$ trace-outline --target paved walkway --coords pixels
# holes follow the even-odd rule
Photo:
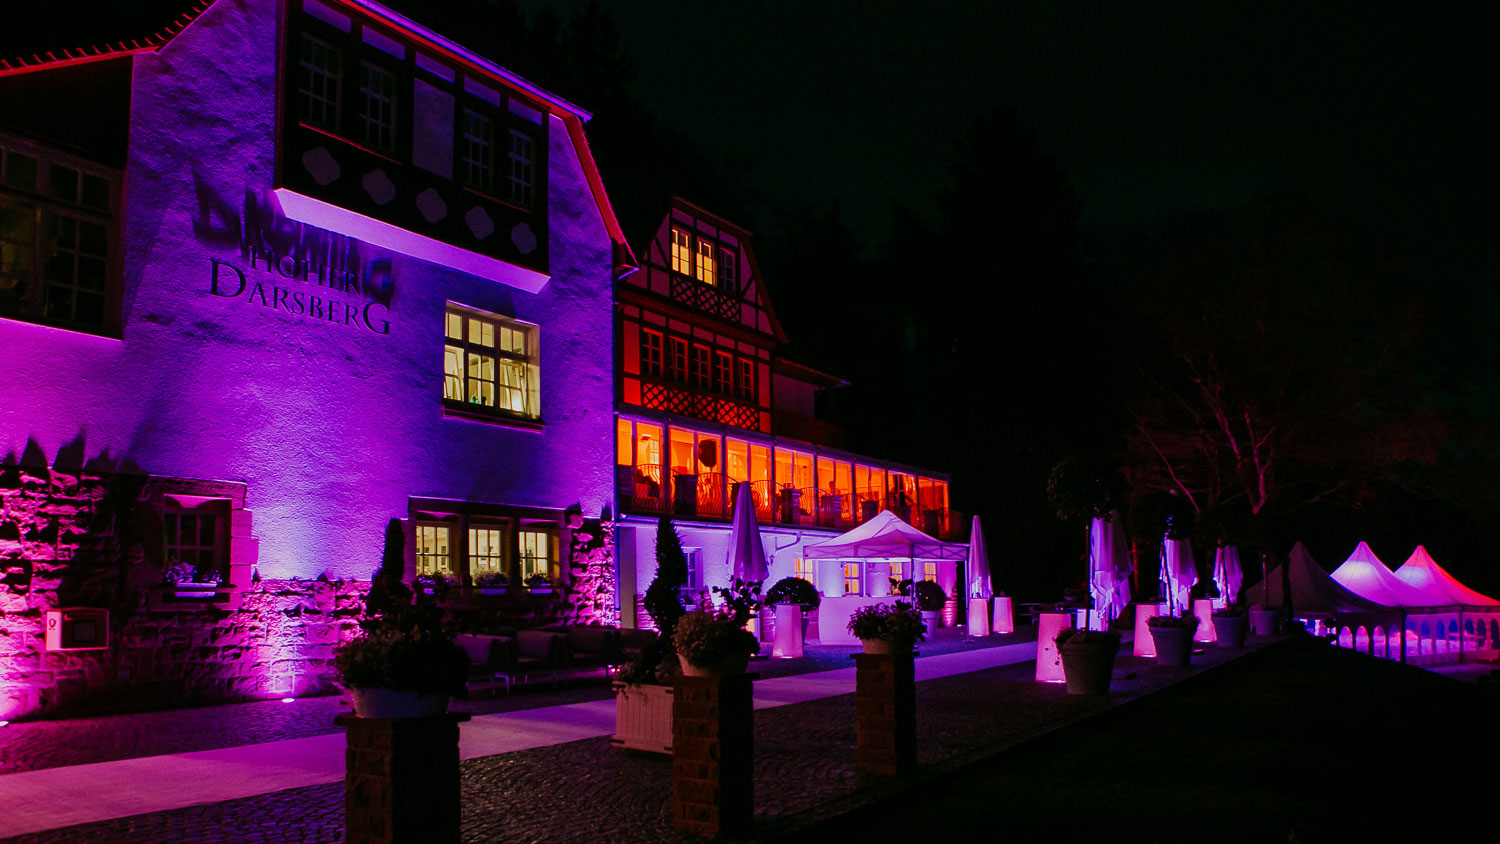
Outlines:
[[[0,776],[0,790],[8,810],[0,814],[0,838],[113,819],[240,799],[285,790],[341,782],[344,774],[344,734],[335,733],[224,748],[42,769]],[[614,700],[607,699],[474,717],[460,728],[460,757],[465,761],[611,735],[614,729]],[[759,710],[847,695],[854,692],[854,668],[764,679],[755,683],[755,708]],[[922,657],[916,662],[919,683],[1034,660],[1035,644],[1028,642]]]

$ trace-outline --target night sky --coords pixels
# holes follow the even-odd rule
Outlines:
[[[770,201],[839,202],[848,220],[878,241],[893,202],[933,214],[961,133],[992,105],[1007,104],[1060,164],[1077,192],[1086,229],[1150,226],[1164,209],[1233,207],[1265,193],[1294,192],[1402,244],[1434,272],[1485,280],[1492,267],[1488,243],[1500,222],[1493,199],[1500,184],[1493,84],[1500,75],[1496,7],[1463,3],[1437,9],[1390,3],[1174,4],[931,2],[889,0],[680,4],[656,0],[607,3],[639,77],[632,93],[729,167],[745,167]],[[571,10],[580,4],[530,0],[523,7]]]

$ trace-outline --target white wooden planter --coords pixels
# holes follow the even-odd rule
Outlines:
[[[616,730],[611,742],[629,749],[668,754],[672,753],[672,727],[673,689],[667,686],[623,684],[617,687]]]

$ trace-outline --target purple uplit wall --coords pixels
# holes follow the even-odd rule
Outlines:
[[[610,504],[612,490],[611,239],[574,140],[560,117],[541,116],[546,174],[547,277],[537,290],[535,272],[516,273],[536,292],[431,263],[287,220],[275,203],[277,2],[220,0],[159,52],[119,60],[134,62],[129,149],[123,204],[121,338],[106,338],[0,318],[0,463],[91,474],[136,473],[150,476],[240,483],[254,529],[232,552],[266,582],[367,580],[379,563],[387,524],[406,517],[411,496],[558,509],[577,503],[591,516]],[[539,325],[542,421],[536,430],[443,416],[444,312],[449,302]],[[331,631],[280,635],[273,627],[235,658],[265,678],[264,695],[300,694],[326,685],[306,669],[333,642]],[[358,282],[352,285],[255,251],[289,232],[344,258]],[[57,598],[46,594],[22,607],[0,608],[0,641],[31,636],[37,614]],[[245,595],[239,612],[282,613],[275,589]],[[0,687],[39,669],[0,661]],[[368,177],[346,160],[341,179]]]

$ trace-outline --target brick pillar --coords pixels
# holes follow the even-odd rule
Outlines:
[[[752,760],[753,743],[752,710],[752,675],[742,674],[723,677],[677,677],[674,688],[672,788],[674,829],[705,837],[747,836],[751,829],[753,805]]]
[[[460,836],[459,758],[458,749],[459,723],[470,718],[465,713],[451,713],[436,717],[392,719],[365,718],[352,715],[337,715],[334,723],[346,727],[347,741],[346,759],[345,840],[349,844],[396,844],[400,842],[459,842]]]
[[[856,718],[857,736],[856,773],[894,776],[906,776],[916,771],[915,693],[914,658],[912,654],[857,654],[852,655],[856,665]]]

